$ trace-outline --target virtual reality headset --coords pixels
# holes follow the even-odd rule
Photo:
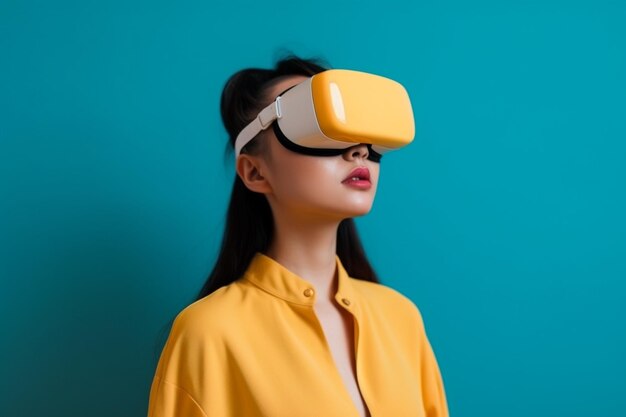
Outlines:
[[[413,140],[415,132],[413,111],[407,91],[400,83],[385,77],[358,71],[339,69],[331,69],[319,73],[281,93],[273,102],[262,110],[255,119],[240,132],[235,141],[235,159],[239,156],[241,149],[259,133],[271,126],[281,144],[292,151],[308,155],[329,156],[342,154],[347,148],[360,144],[368,144],[368,159],[378,162],[384,153],[406,146]]]

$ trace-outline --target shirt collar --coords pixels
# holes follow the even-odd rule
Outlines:
[[[256,252],[242,278],[250,282],[271,294],[277,297],[290,302],[305,305],[314,306],[317,296],[316,289],[312,283],[291,271],[274,259],[260,252]],[[338,281],[338,287],[335,296],[336,301],[344,307],[349,309],[353,307],[356,300],[355,293],[351,280],[338,255],[335,255]]]

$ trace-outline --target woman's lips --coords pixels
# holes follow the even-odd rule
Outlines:
[[[343,181],[342,183],[351,187],[361,189],[368,189],[371,187],[371,183],[369,180],[357,179],[353,179],[349,178],[349,179]]]
[[[355,177],[357,177],[360,179],[369,181],[370,177],[370,175],[369,170],[365,167],[358,167],[353,170],[350,173],[344,180],[345,181]]]
[[[369,189],[371,186],[369,170],[365,167],[357,167],[341,182],[354,188],[363,189]]]

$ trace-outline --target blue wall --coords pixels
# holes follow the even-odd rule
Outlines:
[[[0,416],[137,416],[146,414],[149,387],[163,339],[163,326],[194,297],[214,263],[234,172],[232,161],[222,159],[226,137],[219,118],[219,94],[228,75],[246,66],[270,66],[284,48],[305,56],[323,56],[336,68],[360,69],[399,79],[408,89],[415,107],[417,135],[413,145],[385,158],[374,209],[356,220],[370,258],[385,283],[408,295],[420,307],[443,374],[451,412],[456,417],[626,416],[626,86],[626,7],[623,2],[398,2],[219,2],[100,1],[46,2],[4,0],[0,5],[0,341]]]

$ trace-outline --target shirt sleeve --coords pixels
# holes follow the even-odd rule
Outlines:
[[[212,350],[203,342],[196,328],[202,325],[194,322],[194,320],[181,313],[176,318],[164,347],[161,353],[150,390],[148,410],[148,417],[206,417],[207,413],[203,407],[201,387],[206,386],[207,375],[202,372],[207,359],[204,355]]]
[[[175,417],[179,416],[192,417],[207,417],[203,410],[190,394],[173,383],[163,380],[160,376],[155,376],[151,387],[148,413],[148,417]]]
[[[417,306],[413,304],[414,310],[417,314],[417,318],[418,340],[417,345],[421,384],[423,401],[425,413],[427,417],[449,417],[448,405],[442,377],[438,363],[425,329],[423,318]]]
[[[423,342],[421,348],[421,361],[423,365],[421,373],[424,407],[427,417],[448,417],[449,413],[445,391],[441,374],[437,361],[430,343],[424,332]]]

